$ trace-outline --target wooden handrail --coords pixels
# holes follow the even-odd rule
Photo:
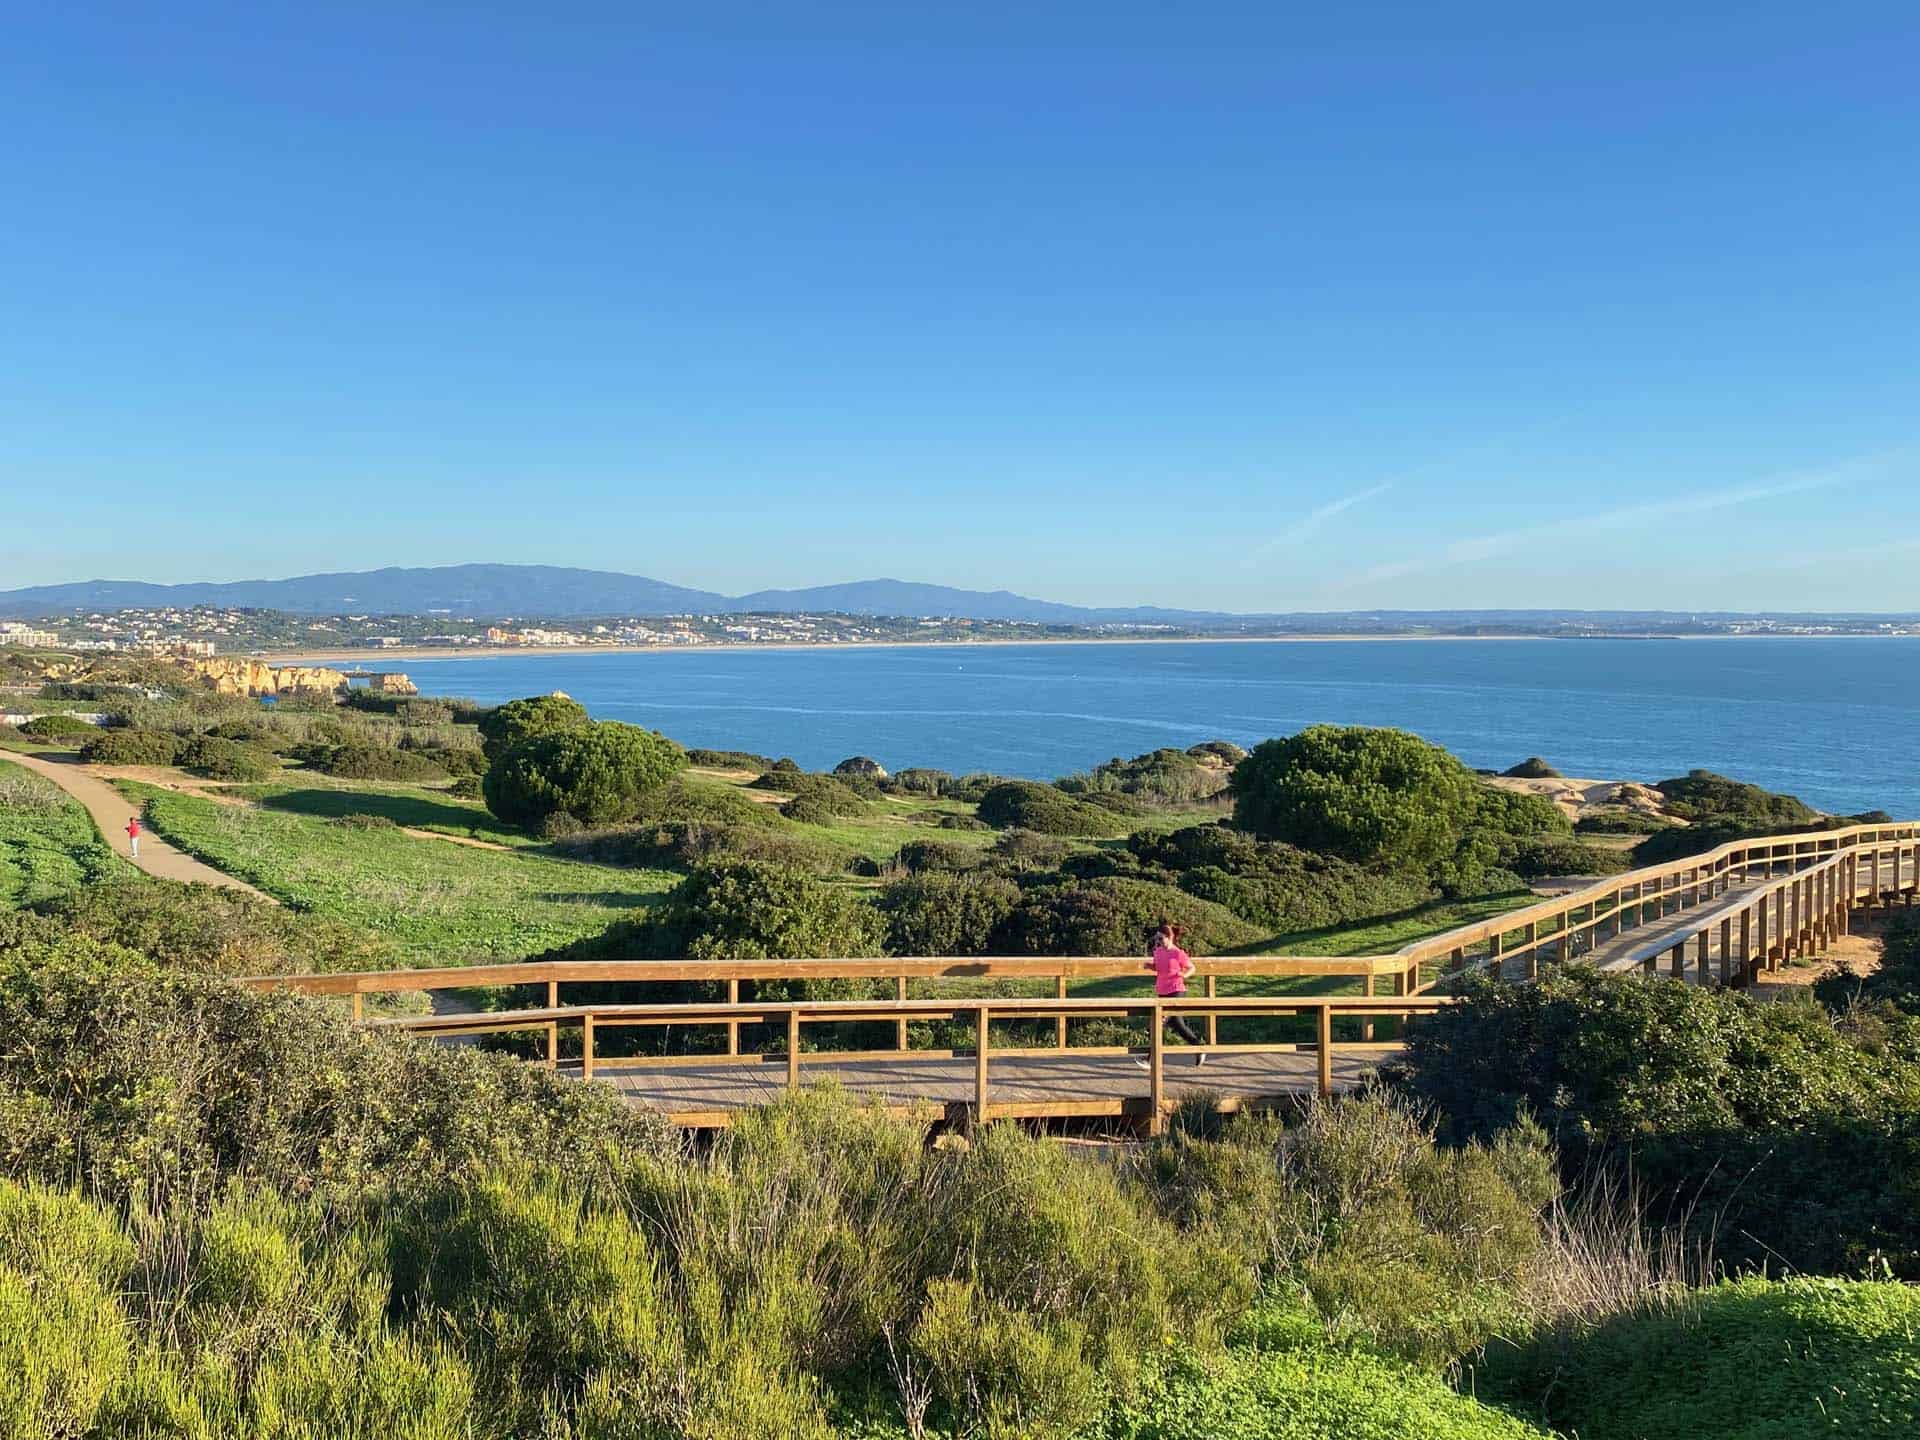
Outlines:
[[[802,1065],[857,1057],[867,1052],[801,1053],[802,1025],[921,1019],[971,1019],[974,1034],[975,1114],[983,1119],[992,1113],[990,1063],[993,1054],[1033,1053],[992,1049],[989,1036],[993,1022],[1063,1018],[1145,1018],[1148,1027],[1149,1113],[1152,1129],[1161,1128],[1164,1110],[1164,1020],[1170,1015],[1315,1018],[1316,1089],[1323,1097],[1333,1094],[1333,1056],[1344,1045],[1333,1036],[1332,1023],[1336,1016],[1415,1018],[1458,1002],[1452,997],[1190,996],[1117,999],[974,998],[946,1000],[800,1001],[549,1007],[489,1014],[400,1017],[371,1021],[373,1027],[431,1034],[470,1034],[544,1030],[549,1035],[548,1066],[558,1064],[552,1039],[561,1023],[576,1022],[582,1031],[582,1078],[592,1081],[599,1063],[594,1040],[599,1029],[623,1026],[732,1026],[745,1023],[784,1027],[787,1045],[780,1055],[789,1089],[799,1086]],[[1188,1048],[1201,1055],[1218,1049],[1237,1054],[1297,1051],[1303,1047],[1290,1042],[1257,1042],[1223,1046],[1211,1043]],[[769,1062],[777,1057],[765,1054],[694,1055],[675,1057],[680,1066]],[[1084,1047],[1069,1054],[1113,1054],[1112,1047]],[[1366,1052],[1379,1049],[1363,1039],[1345,1046]]]

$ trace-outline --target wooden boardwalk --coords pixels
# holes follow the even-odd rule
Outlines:
[[[991,1117],[1147,1117],[1150,1109],[1150,1076],[1140,1056],[998,1052],[991,1057]],[[609,1083],[631,1102],[655,1109],[685,1125],[722,1124],[736,1110],[777,1100],[787,1089],[784,1056],[764,1062],[690,1061],[684,1065],[623,1065],[616,1060],[596,1063],[594,1083]],[[1200,1093],[1212,1096],[1224,1109],[1268,1105],[1313,1095],[1317,1088],[1317,1057],[1313,1050],[1214,1053],[1200,1066],[1184,1048],[1170,1045],[1165,1052],[1164,1087],[1169,1103]],[[916,1058],[889,1056],[851,1060],[811,1060],[802,1069],[807,1083],[834,1083],[851,1094],[902,1111],[922,1105],[950,1113],[973,1108],[977,1075],[973,1056]],[[1400,1047],[1381,1045],[1366,1053],[1344,1048],[1333,1059],[1335,1089],[1351,1089]],[[578,1077],[580,1066],[563,1064],[560,1071]]]

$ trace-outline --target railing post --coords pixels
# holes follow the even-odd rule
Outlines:
[[[353,1022],[358,1023],[363,1019],[363,995],[356,990],[351,996],[351,1018]]]
[[[1488,964],[1489,971],[1496,976],[1500,976],[1503,970],[1502,949],[1503,934],[1497,931],[1489,937]],[[1370,1042],[1373,1038],[1373,1025],[1370,1018],[1365,1024],[1365,1038]],[[1370,997],[1373,993],[1370,975],[1365,992]]]
[[[1670,971],[1673,978],[1685,979],[1686,944],[1684,939],[1672,947],[1670,954]]]
[[[800,1078],[800,1015],[797,1008],[790,1008],[787,1017],[787,1073],[786,1084],[789,1091],[797,1090]]]
[[[558,1020],[548,1022],[546,1027],[547,1037],[545,1068],[552,1070],[557,1069],[558,1051]]]
[[[908,1020],[903,1016],[896,1020],[896,1048],[903,1053],[909,1049],[909,1033]],[[908,998],[908,978],[903,975],[896,978],[896,1001],[904,1003]]]
[[[1149,1134],[1154,1135],[1163,1134],[1165,1126],[1164,1105],[1164,1060],[1163,1019],[1160,1000],[1152,1001],[1149,1013],[1150,1034],[1149,1039]]]
[[[1210,1012],[1206,1017],[1206,1043],[1209,1048],[1218,1045],[1218,1015]],[[1205,979],[1205,995],[1209,1000],[1217,998],[1217,977],[1210,973]],[[1365,979],[1366,994],[1373,994],[1373,978],[1370,972]]]
[[[1068,1017],[1063,1013],[1056,1017],[1056,1047],[1064,1051],[1068,1045]],[[1068,999],[1068,980],[1064,970],[1055,979],[1055,998],[1062,1001]],[[1212,980],[1210,976],[1208,984],[1211,988]]]
[[[1754,908],[1750,906],[1742,909],[1740,916],[1740,971],[1743,981],[1750,979],[1753,962],[1753,951],[1752,947]]]
[[[1331,1004],[1323,1000],[1318,1008],[1317,1023],[1318,1066],[1318,1093],[1323,1100],[1331,1098],[1333,1091],[1331,1015]]]
[[[1709,982],[1710,974],[1711,925],[1701,931],[1697,939],[1696,966],[1698,983],[1703,987]]]
[[[1539,935],[1539,925],[1537,920],[1528,922],[1527,937],[1528,946],[1526,958],[1526,971],[1528,980],[1538,980],[1540,968],[1538,945]]]
[[[1719,979],[1723,987],[1730,982],[1733,944],[1733,921],[1731,916],[1722,919],[1720,930],[1720,954]]]
[[[556,1009],[560,1006],[559,991],[559,981],[550,979],[547,983],[547,1000],[548,1008]]]
[[[727,1025],[727,1052],[730,1057],[739,1055],[740,1025],[737,1020],[730,1020]],[[729,1006],[737,1006],[739,1001],[739,979],[731,978],[726,981],[726,999]]]
[[[990,1005],[982,1001],[976,1009],[975,1115],[976,1124],[985,1123],[989,1112]]]
[[[593,1079],[595,1062],[594,1048],[594,1037],[595,1033],[593,1013],[589,1010],[583,1017],[583,1039],[582,1078],[584,1082]]]

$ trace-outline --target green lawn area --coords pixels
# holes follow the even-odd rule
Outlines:
[[[100,838],[83,808],[53,784],[19,766],[0,762],[0,909],[13,909],[66,894],[87,885],[113,879],[132,878],[133,872]]]
[[[120,782],[121,791],[144,805],[155,830],[209,864],[250,882],[293,907],[368,930],[393,942],[395,965],[440,965],[515,959],[600,932],[671,888],[677,877],[667,872],[610,867],[557,858],[528,849],[503,852],[410,836],[392,827],[362,827],[287,809],[241,808],[134,783]]]
[[[374,815],[389,819],[398,825],[514,846],[535,846],[545,843],[538,837],[496,820],[481,802],[456,798],[438,789],[388,782],[351,781],[290,771],[288,780],[225,787],[228,792],[269,810],[327,819],[353,814]]]

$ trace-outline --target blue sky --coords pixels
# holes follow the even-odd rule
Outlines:
[[[223,579],[473,559],[581,564],[726,590],[892,575],[1088,602],[1296,609],[1489,605],[1920,609],[1920,10],[1911,5],[1101,5],[123,4],[9,4],[0,56],[0,587],[80,578]]]

